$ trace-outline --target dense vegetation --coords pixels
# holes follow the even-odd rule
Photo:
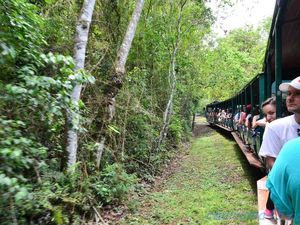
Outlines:
[[[88,40],[88,45],[85,63],[85,70],[75,70],[73,55],[76,22],[84,1],[60,0],[0,0],[0,186],[0,220],[2,224],[63,224],[97,220],[102,206],[109,204],[119,204],[141,179],[151,182],[172,155],[177,154],[180,144],[188,140],[191,124],[191,115],[201,108],[207,101],[225,98],[231,95],[260,71],[262,55],[265,47],[261,34],[266,30],[249,28],[235,31],[215,42],[208,42],[213,16],[202,0],[146,1],[130,51],[126,66],[125,79],[115,99],[116,105],[114,118],[108,123],[103,101],[113,72],[118,51],[137,1],[129,0],[100,0],[96,2]],[[67,117],[70,110],[80,118],[80,123],[75,124],[79,135],[79,140],[77,160],[70,171],[67,165],[66,138]],[[105,148],[99,168],[96,164],[96,152],[103,134],[106,138]],[[79,84],[84,85],[80,100],[77,105],[71,98],[73,87]]]

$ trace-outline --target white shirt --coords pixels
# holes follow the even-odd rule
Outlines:
[[[284,144],[288,141],[297,137],[298,137],[298,133],[297,129],[300,129],[300,125],[295,121],[295,119],[294,115],[293,115],[278,119],[274,121],[269,124],[267,124],[264,132],[262,144],[259,153],[259,155],[264,157],[268,156],[276,158]]]

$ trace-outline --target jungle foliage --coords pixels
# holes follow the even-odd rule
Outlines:
[[[209,48],[205,56],[208,60],[204,72],[208,74],[208,83],[206,92],[209,96],[209,99],[222,100],[230,98],[257,74],[261,73],[263,65],[263,59],[267,42],[268,32],[271,20],[269,18],[256,29],[251,26],[248,26],[244,28],[239,28],[230,32],[225,38],[217,39],[217,45],[213,49]],[[215,90],[225,90],[223,91],[217,91]]]
[[[95,166],[95,154],[104,125],[103,96],[113,70],[117,51],[121,43],[136,2],[132,0],[97,0],[89,35],[85,67],[85,71],[74,72],[74,61],[72,57],[76,20],[83,2],[79,0],[0,0],[0,159],[0,224],[76,224],[89,221],[99,220],[102,207],[108,204],[116,205],[126,201],[128,193],[134,190],[136,183],[142,180],[151,182],[173,155],[178,153],[181,143],[189,140],[191,128],[191,117],[207,101],[225,98],[232,94],[259,72],[264,47],[259,30],[250,29],[234,31],[227,36],[218,40],[217,45],[206,44],[214,17],[202,0],[146,1],[126,65],[126,78],[122,88],[116,97],[116,110],[114,120],[105,127],[107,141],[100,169]],[[83,84],[84,87],[79,104],[80,111],[73,112],[80,116],[78,158],[72,174],[65,168],[66,154],[66,111],[75,108],[69,95],[76,84]],[[165,138],[160,148],[156,147],[163,121],[163,112],[169,99],[170,91],[168,76],[171,60],[172,49],[176,40],[178,41],[175,69],[177,82],[170,120],[166,131]],[[180,6],[186,1],[180,17]],[[177,33],[178,23],[181,29]]]

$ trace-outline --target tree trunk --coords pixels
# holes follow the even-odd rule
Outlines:
[[[95,4],[95,0],[84,0],[84,1],[76,27],[75,44],[74,51],[75,69],[75,73],[80,70],[84,69],[85,57],[87,43],[88,39],[89,29],[94,9]],[[67,153],[67,163],[68,169],[76,163],[78,143],[78,137],[79,113],[78,103],[80,99],[81,89],[82,91],[82,85],[78,83],[72,91],[71,98],[74,104],[74,109],[69,109],[67,113],[67,145],[66,149]]]
[[[196,113],[193,113],[192,124],[192,131],[193,133],[194,129],[196,121],[195,122],[196,117]]]
[[[176,63],[176,56],[178,45],[178,41],[176,41],[176,44],[173,50],[171,57],[171,62],[169,67],[169,71],[168,78],[169,76],[170,94],[169,99],[164,112],[163,117],[163,124],[162,128],[160,132],[159,140],[158,141],[156,150],[159,150],[160,146],[166,135],[167,129],[169,124],[171,112],[172,112],[173,100],[176,90],[176,73],[175,69]]]
[[[173,100],[176,90],[176,72],[175,68],[176,64],[176,56],[180,40],[181,32],[181,22],[183,9],[185,4],[186,4],[187,0],[183,1],[180,7],[180,12],[179,17],[177,21],[177,25],[176,36],[175,42],[173,46],[173,50],[171,54],[170,61],[168,77],[170,89],[170,94],[168,102],[166,106],[166,108],[163,115],[163,124],[157,144],[156,150],[157,152],[160,148],[161,144],[166,136],[168,127],[169,126],[170,118],[172,112]]]
[[[106,110],[107,114],[106,114],[104,119],[105,127],[107,127],[114,117],[115,109],[116,106],[115,97],[117,95],[123,84],[125,76],[125,66],[130,48],[131,48],[131,44],[135,34],[136,28],[138,24],[144,4],[144,0],[138,0],[135,9],[133,13],[124,38],[121,46],[117,54],[117,58],[115,64],[115,69],[113,75],[112,75],[108,84],[105,89],[104,106]],[[104,130],[100,138],[100,142],[97,148],[97,167],[99,168],[102,155],[105,147],[105,143],[106,139],[105,134],[106,131]]]

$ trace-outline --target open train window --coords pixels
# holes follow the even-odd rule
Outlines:
[[[272,96],[276,96],[276,90],[275,85],[276,87],[275,81],[274,81],[271,86]],[[287,95],[287,93],[283,92],[282,93],[282,99],[286,99]],[[287,83],[292,81],[290,80],[282,80],[281,84],[282,83]]]
[[[286,106],[286,104],[287,92],[281,92],[282,99],[281,106],[281,116],[280,114],[279,118],[285,117],[291,115],[290,111],[289,113]],[[275,96],[276,95],[275,80],[272,84],[271,88],[272,94],[272,96]],[[282,80],[281,84],[282,83],[287,83],[291,81],[292,80]]]

